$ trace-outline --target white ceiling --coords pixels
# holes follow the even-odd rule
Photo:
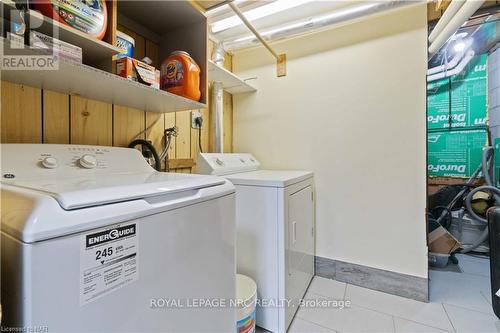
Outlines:
[[[347,1],[325,0],[314,0],[289,9],[258,19],[251,21],[260,33],[270,29],[297,21],[320,15],[327,14],[344,7],[361,3],[362,1],[353,0]],[[213,34],[216,39],[222,42],[245,36],[251,34],[247,27],[241,23],[241,24],[235,27]],[[208,13],[209,24],[235,15],[229,7],[225,5],[214,11]],[[251,9],[269,4],[274,1],[236,1],[236,3],[243,13]],[[286,0],[278,0],[281,1],[288,1]]]

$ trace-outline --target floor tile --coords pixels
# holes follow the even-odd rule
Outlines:
[[[341,327],[340,328],[340,323],[337,318],[337,313],[342,310],[337,308],[325,307],[302,307],[297,311],[295,318],[302,319],[333,330],[339,331]],[[317,295],[309,291],[305,295],[304,299],[308,300],[315,299],[321,299],[326,300],[329,298]]]
[[[315,324],[304,320],[299,318],[295,318],[289,328],[288,333],[334,333],[335,331]]]
[[[346,286],[346,283],[341,282],[316,276],[315,276],[312,281],[310,285],[308,290],[317,294],[336,299],[343,300]]]
[[[431,302],[445,303],[472,310],[480,311],[489,314],[493,314],[491,306],[483,295],[488,295],[490,292],[490,279],[486,277],[475,275],[436,271],[429,271],[430,281],[430,298]]]
[[[492,303],[492,297],[491,293],[488,293],[481,291],[482,296],[483,296],[491,306]]]
[[[357,305],[387,314],[402,318],[430,326],[436,327],[450,332],[453,328],[441,303],[425,303],[397,296],[352,285],[347,285],[346,300],[350,300],[353,305]]]
[[[338,323],[341,332],[394,332],[394,325],[392,316],[364,308],[353,305],[349,308],[342,309],[337,311],[335,319]]]
[[[400,318],[394,317],[395,332],[398,333],[412,333],[423,332],[427,333],[434,332],[446,332],[446,331],[436,328],[420,324],[415,322]]]
[[[490,262],[488,258],[477,257],[473,257],[469,255],[463,254],[457,254],[456,256],[459,261],[459,265],[462,271],[467,274],[471,274],[484,276],[490,278]]]
[[[447,304],[443,304],[451,320],[454,327],[457,332],[500,332],[500,322],[496,316],[482,313]]]

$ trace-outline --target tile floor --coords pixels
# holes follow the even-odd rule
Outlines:
[[[430,270],[430,303],[424,303],[359,287],[352,285],[318,277],[314,278],[306,295],[305,299],[324,299],[347,300],[351,302],[350,308],[339,309],[333,308],[300,308],[290,328],[288,333],[344,332],[500,332],[500,321],[494,314],[491,307],[489,272],[489,259],[462,255],[458,255],[459,263],[456,272],[445,270]],[[256,332],[266,332],[261,329]]]

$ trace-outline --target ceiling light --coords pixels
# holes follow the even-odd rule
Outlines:
[[[253,21],[279,12],[287,10],[312,1],[313,0],[278,0],[276,1],[244,12],[245,16],[249,21]],[[213,33],[217,33],[242,24],[242,22],[237,15],[217,21],[211,24],[211,29]]]

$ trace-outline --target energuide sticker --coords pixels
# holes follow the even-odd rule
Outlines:
[[[138,280],[138,241],[136,224],[129,224],[127,225],[118,225],[83,235],[81,239],[80,264],[80,305],[82,306],[131,283]]]

